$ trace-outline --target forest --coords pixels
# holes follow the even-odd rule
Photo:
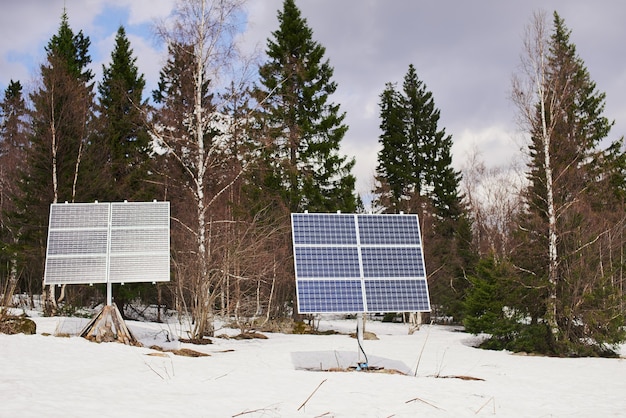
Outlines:
[[[571,31],[559,14],[534,13],[525,29],[519,67],[511,83],[511,99],[527,138],[525,161],[518,179],[474,159],[462,172],[452,167],[452,137],[440,123],[440,113],[432,93],[410,62],[404,77],[379,87],[379,149],[370,203],[355,192],[354,158],[341,154],[340,145],[348,127],[340,104],[333,102],[333,67],[294,0],[285,0],[277,15],[278,26],[266,42],[263,62],[254,63],[238,52],[236,37],[244,1],[184,0],[165,23],[153,29],[168,51],[156,90],[149,92],[123,25],[119,27],[111,57],[98,81],[90,67],[90,36],[70,27],[66,9],[45,48],[46,60],[39,68],[36,87],[26,93],[20,81],[11,81],[0,99],[0,306],[11,306],[15,295],[24,295],[30,305],[41,294],[47,315],[73,315],[82,307],[102,304],[105,289],[99,285],[43,286],[43,276],[50,204],[65,202],[169,201],[171,205],[171,282],[114,286],[114,301],[125,315],[141,315],[141,306],[156,305],[193,319],[193,338],[213,336],[215,317],[230,317],[242,328],[302,318],[297,312],[289,214],[299,212],[338,212],[415,213],[419,214],[432,307],[428,321],[461,323],[468,332],[490,334],[483,347],[563,356],[612,355],[625,338],[626,152],[622,138],[611,138],[612,121],[603,116],[606,94],[599,91],[570,37]]]

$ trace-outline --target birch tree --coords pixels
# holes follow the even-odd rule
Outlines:
[[[220,112],[217,92],[228,83],[226,75],[237,61],[236,34],[243,3],[238,0],[187,0],[179,2],[171,20],[160,25],[156,30],[168,46],[170,59],[162,71],[158,90],[152,95],[159,106],[151,132],[159,147],[165,150],[171,195],[177,193],[172,202],[172,210],[176,227],[181,230],[181,251],[185,248],[186,258],[177,264],[181,289],[189,292],[194,326],[192,332],[194,338],[213,335],[213,316],[219,288],[224,276],[223,271],[215,266],[213,258],[222,217],[214,211],[218,202],[241,176],[245,169],[245,164],[235,173],[225,169],[227,149],[227,138],[233,129],[230,119]]]
[[[555,11],[553,33],[547,33],[545,13],[536,13],[526,32],[519,74],[513,80],[512,99],[517,106],[521,124],[530,136],[528,172],[529,185],[525,195],[525,210],[520,219],[520,229],[525,240],[521,245],[525,256],[517,258],[517,266],[536,296],[533,317],[539,326],[547,325],[546,344],[553,352],[576,351],[584,346],[595,345],[601,352],[603,343],[615,343],[621,338],[617,325],[621,319],[615,314],[614,290],[606,286],[608,276],[597,273],[596,268],[604,262],[598,252],[604,244],[603,237],[616,225],[608,225],[600,220],[606,217],[610,199],[606,193],[598,194],[597,190],[608,190],[606,169],[601,163],[606,153],[600,142],[608,136],[612,124],[603,115],[605,94],[599,92],[569,38],[570,32]]]

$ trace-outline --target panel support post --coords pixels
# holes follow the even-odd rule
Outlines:
[[[108,280],[106,284],[107,292],[107,306],[111,306],[112,304],[112,283],[109,281]]]
[[[364,338],[364,313],[360,311],[357,315],[357,330],[358,354],[358,359],[357,370],[366,369],[368,366],[367,357],[362,346]]]

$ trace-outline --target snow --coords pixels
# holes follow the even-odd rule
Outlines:
[[[37,335],[0,335],[0,417],[117,417],[122,416],[145,417],[412,417],[416,416],[437,417],[557,417],[624,416],[626,412],[626,361],[622,358],[552,358],[483,350],[473,347],[479,339],[452,326],[427,325],[410,335],[408,325],[367,320],[366,331],[375,333],[379,340],[365,340],[363,344],[371,368],[384,367],[384,371],[318,371],[355,366],[359,359],[357,341],[348,335],[357,326],[354,320],[322,318],[320,330],[331,329],[342,333],[331,335],[302,335],[262,333],[269,338],[242,340],[214,337],[210,345],[182,344],[176,337],[184,338],[183,325],[173,320],[165,324],[127,321],[128,326],[144,347],[127,346],[117,343],[95,343],[76,336],[88,320],[76,318],[45,318],[34,315],[32,319],[37,323]],[[186,357],[152,349],[153,344],[168,349],[186,348],[209,354],[205,357]],[[217,334],[238,334],[235,329],[220,329]],[[407,374],[383,373],[393,369]]]

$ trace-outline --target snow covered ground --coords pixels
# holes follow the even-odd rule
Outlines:
[[[210,345],[180,344],[176,336],[185,337],[178,323],[161,324],[127,321],[128,326],[145,347],[136,347],[115,343],[97,344],[76,336],[87,321],[76,318],[35,318],[37,335],[0,335],[0,417],[392,417],[595,417],[626,416],[626,359],[554,358],[516,355],[473,348],[476,338],[453,327],[425,326],[410,336],[407,325],[367,321],[366,330],[375,333],[379,339],[363,341],[370,366],[400,371],[407,374],[355,371],[318,371],[355,366],[358,359],[358,343],[346,333],[355,331],[355,320],[322,319],[319,329],[331,329],[347,334],[321,335],[295,335],[264,333],[269,339],[239,340],[216,337]],[[153,344],[169,349],[186,348],[209,354],[205,357],[187,357],[150,349]],[[217,332],[234,335],[237,330],[223,329]]]

